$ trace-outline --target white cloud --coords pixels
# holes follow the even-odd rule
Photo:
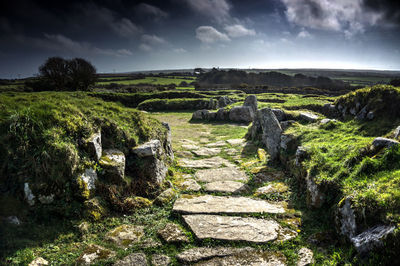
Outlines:
[[[131,51],[127,49],[105,49],[97,47],[87,42],[83,42],[75,41],[61,34],[48,34],[44,33],[44,38],[33,38],[27,37],[20,35],[15,36],[16,40],[22,43],[29,43],[34,45],[37,47],[48,50],[52,50],[75,55],[85,55],[92,54],[112,56],[120,57],[134,55]]]
[[[153,50],[151,46],[143,43],[139,45],[139,49],[143,51],[148,52]]]
[[[155,6],[146,3],[142,3],[137,6],[137,13],[140,15],[144,14],[153,16],[153,19],[159,20],[160,19],[164,19],[169,17],[169,14],[166,12]]]
[[[307,30],[303,29],[298,33],[297,37],[303,39],[311,38],[312,36]]]
[[[211,26],[201,26],[196,29],[196,38],[200,40],[200,41],[204,43],[209,44],[221,41],[230,41],[230,38],[225,34],[220,32],[213,27]]]
[[[238,24],[234,25],[225,26],[225,28],[224,28],[228,35],[228,36],[233,38],[247,36],[253,36],[257,33],[252,29],[248,29],[244,26],[240,24]]]
[[[183,48],[177,48],[172,50],[176,53],[181,53],[179,54],[184,53],[185,53],[188,51]]]
[[[130,37],[135,36],[142,31],[141,30],[138,26],[137,26],[130,20],[126,18],[123,18],[118,21],[114,21],[114,22],[110,24],[110,27],[118,34],[123,37]]]
[[[184,0],[189,6],[191,9],[203,15],[210,17],[214,20],[219,23],[221,23],[230,19],[230,15],[229,12],[231,8],[231,6],[228,2],[227,0]]]
[[[346,0],[338,0],[334,1],[328,0],[280,0],[286,5],[286,16],[289,21],[300,26],[318,29],[336,31],[342,31],[347,35],[351,35],[364,32],[366,27],[375,25],[383,17],[383,13],[364,8],[363,0],[354,0],[350,1]]]

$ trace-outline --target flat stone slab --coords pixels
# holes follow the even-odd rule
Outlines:
[[[222,141],[213,142],[215,143],[211,143],[204,145],[207,147],[221,147],[226,146],[226,142],[221,140]]]
[[[256,213],[269,213],[273,214],[284,213],[285,211],[281,205],[273,204],[263,200],[255,199],[244,197],[216,196],[208,195],[204,195],[202,196],[182,196],[176,200],[173,207],[173,211],[192,214],[213,214],[224,213],[233,214]]]
[[[184,158],[179,160],[178,164],[182,167],[191,168],[217,168],[222,166],[223,165],[231,167],[235,166],[227,160],[220,157],[210,157],[212,158],[208,158],[197,160],[193,160]]]
[[[188,238],[181,228],[176,224],[172,223],[169,223],[165,225],[165,227],[159,230],[158,233],[162,239],[168,243],[179,242],[189,242],[189,240]]]
[[[244,139],[230,139],[226,141],[228,143],[233,146],[241,145],[245,145],[243,144],[247,141]]]
[[[151,261],[153,266],[166,266],[170,265],[171,259],[167,255],[161,254],[154,254]]]
[[[233,148],[228,148],[230,149],[226,149],[224,150],[226,154],[231,155],[235,155],[241,152]]]
[[[187,179],[179,186],[182,190],[193,191],[197,192],[198,191],[202,188],[201,187],[194,179]]]
[[[194,265],[285,265],[286,259],[283,254],[278,252],[258,251],[250,247],[242,248],[216,247],[202,247],[198,248],[193,248],[185,251],[177,255],[176,257],[179,262],[184,264],[188,264],[197,263]],[[278,260],[282,263],[277,264]]]
[[[204,187],[206,192],[213,192],[232,193],[240,193],[246,191],[249,187],[245,184],[240,182],[232,181],[215,181],[217,182],[206,183]]]
[[[219,148],[208,148],[204,147],[197,150],[191,151],[197,156],[214,156],[220,153],[221,151],[221,149]]]
[[[309,249],[305,247],[302,247],[298,252],[298,260],[296,264],[298,266],[303,266],[310,265],[314,263],[313,253],[312,250]]]
[[[188,150],[198,150],[200,147],[196,145],[192,144],[185,144],[181,146],[183,149]]]
[[[280,226],[276,221],[263,219],[249,218],[230,216],[208,215],[183,215],[183,218],[199,240],[210,238],[219,240],[234,241],[244,241],[256,243],[265,243],[277,239],[279,235],[278,233]]]
[[[200,170],[196,172],[195,177],[197,181],[204,182],[229,181],[248,181],[248,177],[245,173],[244,171],[240,171],[235,167],[224,167],[224,168]]]

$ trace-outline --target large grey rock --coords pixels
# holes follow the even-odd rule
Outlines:
[[[100,160],[99,163],[100,165],[103,169],[105,178],[115,183],[124,183],[125,181],[124,176],[125,178],[125,157],[124,153],[118,150],[114,149],[103,150],[103,155]]]
[[[235,167],[223,167],[225,168],[210,169],[198,170],[195,175],[197,181],[204,182],[228,181],[248,181],[248,177],[244,171],[240,171]]]
[[[213,148],[203,147],[193,151],[193,153],[197,156],[214,156],[220,153],[221,151],[221,149],[219,148]]]
[[[317,121],[319,117],[316,115],[312,113],[308,112],[300,112],[299,116],[300,118],[309,122],[315,122]]]
[[[108,232],[105,236],[105,239],[114,243],[119,246],[124,247],[128,247],[133,244],[139,242],[140,240],[144,235],[144,231],[142,226],[129,225],[125,224],[117,227]]]
[[[275,115],[279,122],[286,120],[286,115],[284,111],[280,109],[271,109],[272,111]]]
[[[364,107],[363,107],[355,117],[356,120],[364,120],[366,117],[369,111],[368,110],[369,106],[367,105]]]
[[[230,241],[244,241],[258,243],[266,243],[278,238],[278,230],[280,229],[280,225],[276,221],[272,220],[251,218],[247,218],[232,216],[204,215],[183,215],[183,218],[199,240],[207,239],[207,238]]]
[[[21,222],[17,216],[9,216],[5,218],[4,217],[4,221],[8,223],[9,224],[17,226],[21,225]]]
[[[351,238],[351,242],[352,242],[359,253],[366,253],[371,251],[375,249],[376,248],[383,247],[384,245],[384,241],[389,234],[393,233],[396,227],[392,225],[379,225],[381,226],[376,226],[365,231],[356,236]]]
[[[115,266],[146,266],[148,265],[146,257],[147,256],[143,253],[133,253],[129,255],[118,261],[113,265]]]
[[[302,247],[298,252],[298,259],[296,265],[299,266],[303,266],[310,265],[314,263],[313,253],[312,250],[308,249],[309,248]]]
[[[87,146],[89,154],[98,161],[101,158],[102,154],[101,132],[99,130],[99,132],[92,135],[88,138]]]
[[[158,233],[163,240],[169,243],[184,242],[189,242],[188,238],[182,229],[176,224],[172,223],[169,223],[165,225],[165,227],[159,230]]]
[[[320,208],[323,204],[325,201],[326,196],[320,185],[316,183],[314,177],[310,175],[309,174],[306,178],[307,196],[307,202],[308,206],[315,208]]]
[[[172,210],[181,213],[189,213],[193,214],[197,213],[218,214],[216,213],[223,214],[221,213],[229,214],[270,213],[274,214],[285,213],[285,209],[280,204],[272,203],[262,200],[245,197],[216,196],[209,195],[205,195],[201,196],[192,196],[182,197],[176,200]]]
[[[98,178],[97,174],[95,170],[91,168],[85,169],[85,172],[78,177],[77,181],[78,185],[80,185],[81,192],[84,193],[90,194],[95,188],[95,184],[98,179]],[[86,198],[90,197],[89,196],[88,194]]]
[[[240,182],[232,181],[215,181],[217,182],[213,182],[205,184],[204,187],[205,191],[210,192],[229,193],[236,194],[241,193],[245,191],[249,188],[246,184]]]
[[[147,142],[139,146],[132,149],[132,153],[139,158],[141,163],[139,167],[141,170],[135,169],[129,169],[136,173],[135,174],[137,179],[154,184],[159,185],[162,183],[166,175],[168,169],[164,161],[166,160],[166,155],[163,151],[170,149],[169,144],[163,149],[162,143],[156,139]],[[173,159],[173,152],[169,150],[170,159]]]
[[[215,168],[220,167],[223,165],[233,167],[234,165],[227,160],[220,157],[210,157],[212,158],[208,158],[197,160],[193,160],[184,158],[179,160],[178,162],[179,166],[189,168]]]
[[[279,152],[282,129],[278,120],[270,108],[265,108],[258,111],[257,115],[261,125],[262,131],[262,141],[266,148],[270,156],[271,160],[275,160],[279,157]]]
[[[157,140],[152,140],[141,145],[133,149],[132,152],[141,158],[147,157],[151,157],[158,156],[162,153],[161,147],[161,143],[160,141],[156,139]]]
[[[252,110],[254,114],[256,113],[258,108],[257,97],[254,95],[250,95],[246,97],[244,102],[243,106],[247,106],[251,107]]]
[[[340,232],[341,234],[350,238],[354,236],[356,232],[357,228],[356,219],[354,211],[351,205],[351,201],[348,197],[347,199],[345,199],[343,204],[338,210],[338,216],[336,217],[337,221],[339,224],[340,228]]]
[[[374,139],[372,143],[373,148],[378,149],[384,148],[388,148],[390,147],[399,145],[399,142],[391,139],[380,137],[378,137]]]
[[[231,109],[229,113],[229,120],[236,122],[241,122],[248,123],[253,121],[255,114],[252,107],[248,106],[236,106]]]
[[[30,206],[33,206],[35,204],[35,200],[36,196],[33,193],[29,186],[29,183],[25,182],[27,183],[24,183],[24,191],[25,199]]]
[[[198,110],[194,112],[192,116],[192,120],[203,120],[207,118],[209,111],[205,109],[201,110]]]

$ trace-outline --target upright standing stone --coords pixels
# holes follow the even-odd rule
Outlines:
[[[252,111],[253,109],[254,114],[256,114],[258,106],[257,99],[258,98],[254,95],[251,95],[247,96],[244,102],[243,106],[247,106],[251,107]]]
[[[268,108],[265,108],[258,111],[258,118],[259,118],[263,134],[262,137],[262,141],[266,147],[269,154],[272,160],[276,160],[279,156],[279,152],[282,129],[278,120],[272,110]]]
[[[88,151],[91,156],[95,158],[96,161],[100,160],[100,159],[102,155],[102,148],[101,137],[101,133],[99,130],[99,132],[94,134],[89,137],[87,144]]]

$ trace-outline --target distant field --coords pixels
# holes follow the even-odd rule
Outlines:
[[[107,85],[113,83],[115,83],[123,85],[134,85],[143,83],[155,85],[165,85],[172,84],[179,85],[182,81],[189,83],[195,81],[194,79],[190,79],[182,77],[174,78],[176,77],[170,77],[166,78],[162,77],[147,77],[143,79],[128,80],[127,81],[125,76],[125,78],[121,77],[121,80],[117,81],[102,81],[97,83],[97,85]],[[108,78],[111,79],[116,79],[114,78]]]
[[[380,83],[388,83],[390,82],[392,78],[378,77],[371,76],[369,77],[361,76],[363,77],[356,76],[350,77],[347,76],[343,77],[334,77],[333,79],[341,80],[347,82],[348,82],[352,85],[357,86],[372,85]]]

